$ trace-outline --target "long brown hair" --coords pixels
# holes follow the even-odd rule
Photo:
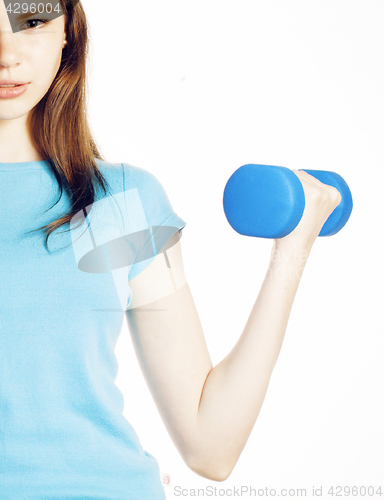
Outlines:
[[[52,232],[70,221],[76,214],[95,202],[95,187],[99,186],[106,194],[109,189],[109,184],[96,165],[95,158],[104,161],[92,137],[88,122],[86,102],[86,67],[89,45],[87,20],[82,6],[79,0],[60,0],[65,19],[67,45],[63,48],[61,64],[55,78],[46,94],[30,113],[28,121],[33,144],[43,159],[48,161],[59,185],[60,197],[48,210],[52,208],[60,201],[64,187],[70,190],[71,210],[60,218],[31,231],[45,230],[45,247],[48,251],[48,239]]]

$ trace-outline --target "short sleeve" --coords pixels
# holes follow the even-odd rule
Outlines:
[[[157,255],[167,248],[167,243],[176,232],[182,230],[187,224],[174,210],[164,188],[157,178],[147,170],[127,164],[123,164],[124,191],[125,216],[129,222],[131,236],[130,240],[133,247],[134,260],[128,275],[128,280],[132,279],[148,267]]]

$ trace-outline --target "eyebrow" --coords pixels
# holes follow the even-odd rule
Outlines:
[[[25,12],[27,13],[22,13],[17,15],[17,20],[21,20],[20,21],[28,19],[32,17],[38,17],[39,15],[43,17],[44,15],[44,13],[41,14],[37,13]]]
[[[18,21],[22,21],[28,19],[32,17],[37,18],[41,17],[50,19],[52,16],[52,14],[54,18],[58,17],[63,14],[51,13],[43,12],[41,13],[37,12],[33,13],[29,11],[28,11],[24,13],[20,13],[15,16]]]

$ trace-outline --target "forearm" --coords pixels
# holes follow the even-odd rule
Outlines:
[[[274,240],[269,267],[259,293],[240,338],[226,357],[211,370],[204,385],[196,420],[199,456],[196,460],[196,469],[207,470],[211,467],[218,467],[226,474],[230,473],[237,461],[246,443],[258,416],[266,393],[272,372],[280,351],[295,295],[311,248],[304,246],[293,248],[287,248],[278,240]]]

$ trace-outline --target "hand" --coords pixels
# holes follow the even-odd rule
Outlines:
[[[316,178],[304,171],[292,170],[301,182],[304,190],[305,198],[305,208],[301,220],[294,230],[286,236],[275,240],[275,242],[281,243],[296,247],[303,246],[311,248],[325,222],[333,211],[339,204],[342,198],[339,192],[335,187],[322,183]]]

